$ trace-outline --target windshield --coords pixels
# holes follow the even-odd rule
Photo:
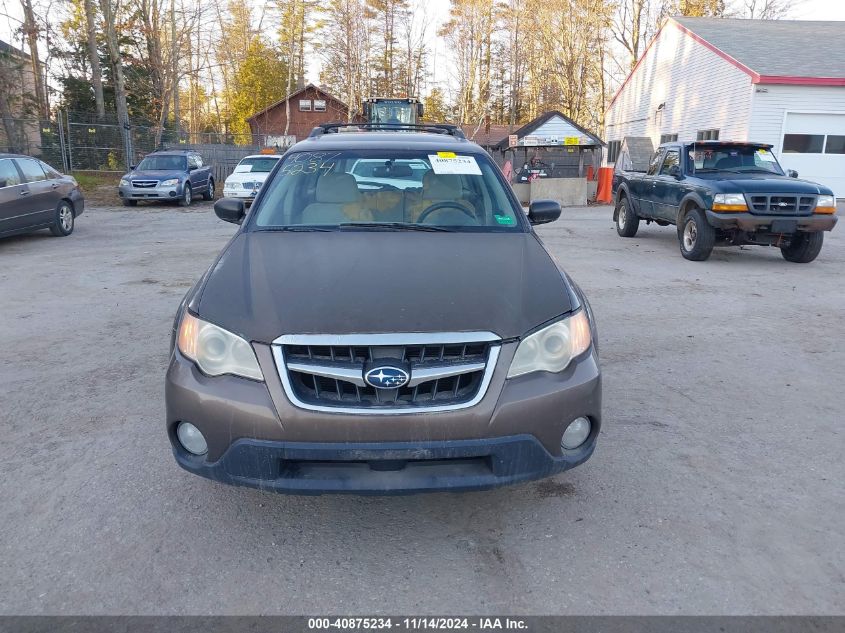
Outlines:
[[[524,213],[512,200],[497,169],[487,157],[478,155],[462,155],[449,152],[380,151],[346,151],[300,152],[287,155],[256,206],[254,224],[257,229],[278,229],[294,227],[323,227],[400,230],[525,231]]]
[[[187,158],[184,156],[170,155],[152,155],[144,158],[136,168],[141,171],[164,170],[175,170],[182,171],[187,168]]]
[[[407,103],[380,103],[374,104],[372,108],[371,121],[375,123],[406,124],[410,124],[414,123],[414,113],[417,106]]]
[[[245,158],[234,168],[234,173],[267,173],[271,171],[278,161],[280,157],[276,156],[251,157]]]
[[[722,171],[741,173],[768,173],[782,175],[784,174],[774,155],[769,149],[751,146],[738,146],[734,145],[718,146],[709,145],[705,147],[692,146],[689,151],[689,159],[691,164],[688,168],[689,172],[702,173]]]

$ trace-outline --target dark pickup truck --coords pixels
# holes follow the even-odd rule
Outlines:
[[[739,142],[702,141],[665,143],[655,152],[645,173],[619,170],[614,174],[613,187],[615,204],[613,217],[619,236],[634,237],[642,220],[676,226],[682,255],[687,259],[697,261],[707,260],[715,245],[766,245],[779,247],[785,260],[801,263],[813,261],[822,249],[823,231],[830,231],[836,223],[836,202],[831,190],[819,184],[797,179],[797,172],[785,173],[771,151],[771,145]]]
[[[201,194],[205,200],[212,200],[214,196],[215,184],[210,166],[204,164],[199,154],[190,150],[171,150],[155,152],[148,155],[136,166],[131,166],[131,171],[122,177],[119,184],[119,194],[125,206],[135,206],[139,200],[160,201],[176,201],[182,206],[189,206],[194,198]]]

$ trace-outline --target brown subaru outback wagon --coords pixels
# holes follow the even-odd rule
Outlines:
[[[545,477],[583,463],[594,451],[601,421],[601,381],[593,316],[585,296],[550,256],[530,225],[557,220],[561,208],[553,201],[534,201],[526,215],[508,184],[485,152],[450,125],[345,132],[328,124],[292,148],[275,167],[247,215],[241,200],[223,198],[214,206],[218,217],[241,226],[217,259],[184,299],[175,318],[166,388],[167,429],[178,464],[193,473],[227,483],[290,493],[391,493],[480,489]]]

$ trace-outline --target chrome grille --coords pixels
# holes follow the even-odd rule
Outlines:
[[[750,194],[747,196],[750,209],[752,213],[763,214],[788,215],[809,215],[815,207],[816,201],[816,196],[805,196],[770,194]]]
[[[159,184],[159,180],[132,180],[131,182],[133,187],[138,188],[150,188],[155,187]]]
[[[368,414],[460,409],[475,405],[485,394],[499,354],[499,339],[491,333],[436,333],[432,334],[360,335],[327,336],[311,335],[281,337],[275,343],[273,349],[280,375],[287,394],[294,404],[307,409]],[[409,369],[410,379],[405,386],[398,388],[375,388],[364,381],[365,370],[383,363],[387,365],[400,365]]]

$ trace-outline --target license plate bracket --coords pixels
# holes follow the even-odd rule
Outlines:
[[[797,220],[787,219],[779,219],[773,221],[771,225],[771,233],[795,233],[797,230]]]

